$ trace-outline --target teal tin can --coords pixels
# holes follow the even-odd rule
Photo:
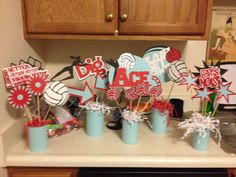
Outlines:
[[[42,125],[44,126],[36,127],[28,127],[28,138],[29,148],[31,152],[42,152],[48,149],[48,135],[47,131],[48,129],[47,125]]]
[[[195,131],[192,135],[192,144],[193,148],[199,151],[207,151],[208,149],[210,136],[210,132],[209,130],[205,130],[205,133],[200,134],[200,132],[199,131]]]
[[[104,133],[104,113],[102,111],[98,110],[99,111],[87,111],[86,120],[86,132],[88,136],[95,137],[99,137],[103,135]]]
[[[152,109],[151,120],[152,130],[154,133],[161,134],[165,134],[167,131],[167,122],[169,121],[167,121],[169,114],[169,112],[167,111],[163,113],[162,113],[155,109]]]
[[[126,144],[136,144],[138,142],[139,128],[139,122],[135,122],[131,123],[129,121],[125,120],[123,120],[122,123],[122,141]]]

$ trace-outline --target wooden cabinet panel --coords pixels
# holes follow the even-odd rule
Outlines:
[[[208,39],[210,32],[212,0],[22,0],[22,8],[24,24],[24,32],[26,38],[49,39],[87,39],[110,40],[171,40]]]
[[[45,34],[43,33],[70,34],[113,34],[116,28],[117,20],[117,13],[116,0],[52,0],[22,0],[23,8],[23,13],[25,21],[25,29],[27,33],[38,33]],[[105,18],[110,14],[112,14],[113,18],[110,22]]]
[[[170,34],[174,35],[183,34],[203,34],[205,33],[207,17],[207,11],[209,0],[119,0],[120,13],[119,11],[120,18],[119,29],[119,33],[124,34]],[[127,15],[127,19],[123,22],[122,18],[125,13]]]
[[[78,172],[78,168],[45,168],[37,167],[39,168],[27,167],[9,167],[8,169],[8,173],[9,177],[77,177]]]

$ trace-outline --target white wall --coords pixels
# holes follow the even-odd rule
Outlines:
[[[24,40],[23,34],[22,21],[20,1],[18,0],[1,0],[0,3],[0,59],[1,57],[0,64],[1,68],[8,67],[11,62],[17,62],[21,59],[27,59],[29,55],[40,59],[43,55],[43,49],[40,41],[30,41],[28,42]],[[0,110],[0,121],[6,120],[10,118],[15,117],[13,116],[9,117],[9,109],[7,105],[7,96],[5,88],[4,81],[3,77],[0,77],[0,86],[1,90],[0,95],[1,100],[0,105],[2,106]],[[1,128],[1,123],[0,126]]]
[[[17,62],[21,59],[26,59],[30,56],[40,59],[43,58],[43,51],[42,42],[38,41],[32,41],[26,42],[23,36],[22,20],[20,0],[1,0],[0,3],[0,68],[8,67],[11,62]],[[6,127],[12,123],[15,119],[19,118],[22,113],[21,111],[15,111],[9,108],[7,101],[7,90],[5,89],[4,80],[1,73],[0,82],[0,106],[1,104],[0,113],[0,135]],[[0,162],[0,166],[4,166],[3,151],[0,141]],[[0,177],[5,177],[6,174],[4,169],[0,168]],[[0,136],[0,140],[2,140]]]

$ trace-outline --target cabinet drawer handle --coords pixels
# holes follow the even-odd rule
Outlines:
[[[128,15],[127,14],[123,14],[120,16],[120,20],[124,22],[128,19]]]
[[[108,14],[106,18],[106,19],[108,22],[112,22],[113,18],[114,18],[113,15],[114,14]]]

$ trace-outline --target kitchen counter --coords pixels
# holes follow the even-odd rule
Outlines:
[[[201,152],[196,150],[191,147],[191,138],[184,140],[179,140],[183,132],[177,129],[177,122],[173,120],[168,128],[168,133],[165,135],[159,135],[152,133],[146,124],[142,123],[140,127],[139,142],[134,145],[128,145],[123,143],[120,138],[121,131],[114,131],[106,128],[104,136],[97,138],[87,136],[83,128],[73,132],[57,137],[51,138],[49,141],[49,146],[48,150],[42,153],[31,153],[25,146],[25,142],[22,140],[10,151],[6,157],[6,166],[24,166],[71,167],[170,167],[221,167],[236,167],[236,157],[225,152],[219,147],[214,140],[210,139],[209,151],[205,152]]]

